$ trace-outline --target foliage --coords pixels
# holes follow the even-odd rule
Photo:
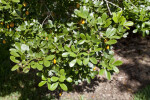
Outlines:
[[[125,0],[124,3],[125,13],[124,15],[128,16],[126,17],[128,20],[132,20],[135,24],[134,23],[135,30],[134,28],[133,33],[138,33],[142,34],[143,38],[144,37],[147,35],[149,35],[150,31],[150,11],[149,13],[150,9],[150,1],[148,0],[133,0],[132,2],[129,0]]]
[[[134,23],[125,19],[127,18],[123,16],[123,10],[118,9],[110,15],[110,11],[107,10],[108,4],[107,6],[108,1],[105,2],[100,0],[82,0],[78,1],[70,0],[35,0],[29,1],[11,0],[9,1],[5,0],[1,0],[0,9],[1,14],[0,17],[1,24],[0,27],[0,36],[3,40],[3,44],[7,43],[5,36],[11,37],[12,44],[10,50],[10,59],[14,62],[14,66],[11,71],[20,70],[27,73],[32,70],[36,70],[37,74],[41,79],[39,86],[47,85],[48,89],[52,91],[56,90],[57,88],[62,90],[67,91],[70,84],[77,84],[85,80],[89,83],[97,74],[102,75],[105,73],[106,77],[110,80],[111,78],[111,74],[114,72],[118,73],[119,69],[116,67],[121,65],[123,63],[120,61],[115,61],[114,56],[113,49],[112,51],[113,46],[112,45],[117,43],[117,40],[123,37],[128,37],[126,32]]]
[[[150,98],[150,85],[147,86],[143,89],[139,91],[135,94],[134,95],[134,100],[149,100]]]

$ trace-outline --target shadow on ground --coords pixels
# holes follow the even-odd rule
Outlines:
[[[115,52],[118,57],[119,55],[118,59],[120,58],[124,63],[123,65],[119,67],[120,72],[121,73],[116,76],[120,77],[118,76],[122,73],[125,75],[121,77],[125,79],[125,80],[120,81],[119,86],[119,88],[121,92],[130,90],[133,94],[134,93],[138,91],[146,86],[150,84],[150,37],[148,36],[144,38],[137,36],[132,35],[134,36],[130,36],[126,39],[123,39],[119,41],[118,42],[115,46]],[[125,78],[124,76],[125,76],[127,77]]]

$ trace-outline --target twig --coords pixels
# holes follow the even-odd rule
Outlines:
[[[121,9],[122,11],[122,8],[113,3],[109,1],[106,1],[111,4],[112,4],[112,5],[117,7]]]
[[[132,5],[133,6],[136,8],[137,8],[130,0],[129,1]]]
[[[105,0],[108,10],[110,14],[111,16],[112,14],[112,13],[109,7],[108,2],[109,1]]]
[[[43,20],[42,24],[42,28],[44,23],[46,21],[49,16],[50,18],[50,15],[49,15]]]
[[[45,6],[48,11],[48,12],[54,21],[54,19],[52,15],[51,12],[46,5]]]

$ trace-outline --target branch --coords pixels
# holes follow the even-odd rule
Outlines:
[[[129,1],[132,5],[133,6],[136,8],[137,8],[130,0]]]
[[[49,15],[43,20],[42,24],[42,28],[44,23],[50,16],[51,15]]]
[[[54,19],[52,15],[51,12],[46,5],[45,6],[48,11],[48,12],[54,21]]]
[[[112,14],[112,13],[109,7],[108,2],[109,1],[105,0],[108,10],[110,14],[111,16]]]
[[[117,7],[121,9],[122,11],[122,8],[113,3],[109,1],[106,1],[111,4],[112,4],[112,5]]]

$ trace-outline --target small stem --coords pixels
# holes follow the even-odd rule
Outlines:
[[[111,4],[112,4],[112,5],[117,7],[121,9],[122,11],[122,8],[113,3],[109,1],[106,1]]]
[[[133,6],[136,8],[137,8],[130,0],[129,1],[132,5]]]
[[[42,24],[42,28],[44,23],[47,19],[48,19],[49,15],[43,20]]]
[[[109,7],[108,2],[109,1],[105,0],[108,10],[110,14],[111,15],[112,15],[111,11]]]

